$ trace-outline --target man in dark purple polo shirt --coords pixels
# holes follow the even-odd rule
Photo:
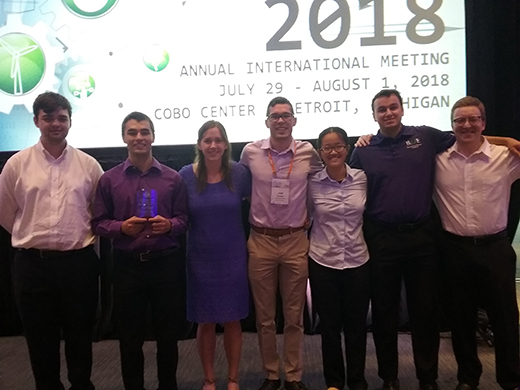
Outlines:
[[[371,258],[370,263],[372,282],[372,328],[378,363],[378,373],[384,382],[382,390],[399,390],[397,343],[399,301],[402,279],[405,283],[412,336],[415,367],[420,390],[436,390],[439,340],[438,324],[435,318],[437,310],[437,261],[435,255],[435,228],[429,216],[431,207],[436,154],[450,147],[455,141],[453,135],[425,126],[402,126],[401,119],[404,113],[400,93],[395,90],[381,90],[372,101],[373,116],[381,128],[367,147],[355,149],[351,157],[350,166],[366,171],[368,188],[364,227],[364,232]]]
[[[159,390],[177,390],[176,371],[178,358],[177,341],[177,327],[184,321],[178,279],[183,269],[180,265],[178,236],[187,230],[187,202],[185,185],[177,172],[154,159],[152,155],[152,145],[155,136],[153,123],[144,113],[132,112],[122,122],[122,135],[128,149],[128,159],[105,173],[100,180],[97,189],[93,222],[94,233],[112,239],[114,250],[114,314],[119,337],[123,383],[126,390],[144,390],[144,359],[142,351],[145,335],[145,321],[148,304],[151,308],[153,329],[157,347],[157,367]]]

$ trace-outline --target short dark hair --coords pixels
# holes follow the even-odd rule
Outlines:
[[[44,92],[38,96],[35,100],[33,104],[33,113],[36,118],[39,114],[40,110],[42,110],[47,114],[52,112],[59,108],[66,109],[68,112],[70,119],[72,115],[72,108],[70,102],[63,96],[57,93],[53,92]]]
[[[483,104],[478,98],[470,96],[466,96],[458,100],[453,106],[451,110],[451,120],[453,120],[454,111],[458,108],[471,106],[475,106],[476,107],[480,110],[481,114],[481,118],[484,122],[486,119],[486,115],[485,108]]]
[[[347,146],[349,145],[348,135],[347,135],[346,131],[339,127],[329,127],[321,132],[318,137],[317,144],[317,149],[321,149],[323,139],[326,135],[330,133],[337,133]]]
[[[140,112],[134,111],[126,116],[123,121],[122,124],[122,135],[124,138],[125,132],[125,125],[131,120],[135,120],[139,122],[144,121],[148,121],[150,125],[150,129],[152,133],[152,135],[155,135],[154,125],[151,119],[145,114]]]
[[[374,96],[371,103],[372,112],[374,112],[374,103],[378,98],[383,97],[390,97],[391,95],[395,95],[398,99],[400,103],[400,104],[402,108],[403,103],[401,95],[399,91],[395,89],[383,89]]]
[[[266,116],[269,116],[270,112],[270,108],[274,107],[275,105],[282,104],[286,104],[290,106],[291,114],[295,115],[294,114],[294,110],[292,105],[289,100],[283,97],[279,96],[274,98],[269,102],[266,113]]]

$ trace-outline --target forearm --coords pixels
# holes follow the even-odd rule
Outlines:
[[[104,237],[111,238],[119,237],[123,235],[121,231],[121,227],[124,221],[119,221],[107,219],[94,218],[92,222],[92,227],[94,234]]]
[[[485,137],[489,143],[496,145],[506,146],[511,152],[512,153],[519,157],[520,157],[520,141],[510,137],[487,136],[485,136]]]

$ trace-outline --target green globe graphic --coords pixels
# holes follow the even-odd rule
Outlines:
[[[97,18],[102,16],[111,11],[115,6],[118,0],[62,0],[66,8],[76,15],[85,18]]]
[[[159,45],[152,45],[147,49],[143,55],[143,61],[147,68],[155,72],[159,72],[165,69],[169,62],[169,55],[167,51]]]
[[[93,78],[87,72],[79,71],[72,74],[67,83],[68,89],[71,94],[76,98],[81,99],[85,99],[89,97],[94,93],[95,89],[95,82]]]
[[[36,41],[26,34],[16,32],[6,34],[0,37],[0,90],[11,95],[24,95],[36,88],[43,78],[45,71],[45,57],[43,51]]]

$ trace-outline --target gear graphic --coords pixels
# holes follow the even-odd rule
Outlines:
[[[75,1],[68,0],[48,0],[43,2],[40,7],[40,11],[43,16],[52,17],[51,27],[58,33],[60,38],[69,42],[77,40],[79,36],[87,31],[89,35],[94,32],[89,30],[90,24],[90,20],[94,18],[99,18],[107,14],[118,4],[118,0],[106,0],[106,7],[101,7],[100,11],[107,8],[106,12],[100,12],[98,16],[96,12],[77,12],[81,9],[75,5]]]
[[[56,71],[56,74],[62,81],[59,87],[58,91],[70,101],[73,106],[81,107],[87,105],[89,98],[95,91],[95,85],[96,81],[99,81],[96,76],[96,72],[88,61],[82,57],[69,57],[58,64]],[[74,88],[74,84],[78,85],[78,79],[82,78],[85,78],[82,88]],[[83,90],[80,93],[79,89]]]
[[[50,90],[54,90],[59,81],[55,74],[56,64],[63,59],[63,49],[51,34],[51,29],[42,22],[38,23],[31,27],[22,23],[22,15],[18,14],[8,14],[6,24],[0,28],[0,39],[10,34],[24,34],[31,38],[37,45],[43,54],[44,58],[44,67],[42,76],[38,84],[27,93],[10,94],[0,91],[0,112],[8,114],[10,113],[14,105],[25,105],[28,111],[32,112],[32,106],[35,96],[43,92]],[[13,78],[12,72],[6,76]],[[20,69],[17,77],[21,78]],[[15,61],[14,57],[9,61]],[[46,39],[41,38],[46,36]]]
[[[68,43],[76,42],[83,35],[87,35],[91,41],[96,39],[103,40],[104,28],[100,28],[98,23],[95,31],[91,28],[93,19],[97,19],[98,21],[108,15],[117,8],[123,8],[123,13],[130,12],[150,13],[151,19],[143,18],[143,20],[154,20],[153,17],[158,17],[156,9],[151,6],[149,11],[143,4],[141,0],[105,0],[105,5],[101,6],[102,1],[98,0],[91,3],[99,5],[97,7],[89,6],[92,8],[99,8],[99,10],[89,12],[85,11],[79,12],[80,8],[77,4],[80,3],[87,4],[87,0],[43,0],[42,4],[39,8],[42,17],[52,19],[51,26],[58,34],[59,38]],[[170,10],[176,7],[182,8],[189,1],[185,0],[164,0],[163,13],[169,15]],[[111,19],[107,18],[107,31],[110,31],[111,25]],[[99,31],[100,36],[96,38]]]
[[[4,1],[0,2],[0,26],[5,25],[6,21],[7,15],[11,13],[23,14],[25,15],[34,13],[36,6],[36,2],[33,0],[14,0],[10,1]]]
[[[62,81],[60,85],[57,89],[59,93],[67,98],[71,104],[73,109],[74,125],[74,132],[69,133],[68,138],[71,144],[84,145],[89,145],[83,147],[96,147],[96,142],[95,137],[86,139],[85,133],[102,135],[105,130],[103,121],[99,121],[99,116],[91,114],[95,112],[101,115],[108,115],[106,96],[112,96],[107,91],[107,72],[102,72],[98,65],[94,62],[83,56],[75,55],[71,55],[57,65],[56,74]]]

